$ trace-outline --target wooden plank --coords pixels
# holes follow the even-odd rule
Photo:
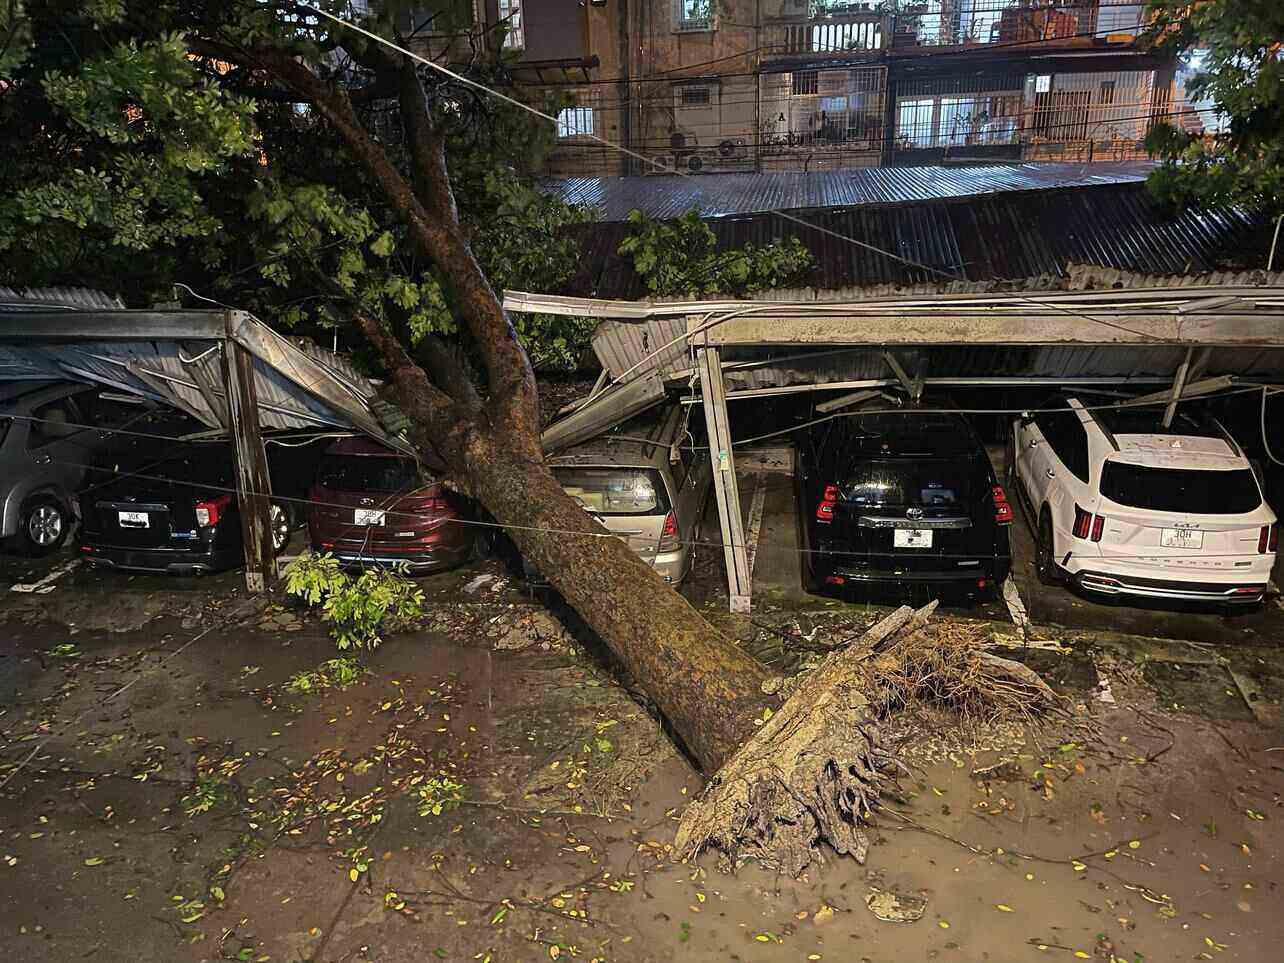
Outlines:
[[[277,570],[269,517],[271,488],[265,448],[261,434],[254,374],[254,360],[250,352],[230,338],[222,345],[228,390],[227,403],[234,454],[236,486],[244,547],[246,588],[251,592],[262,592],[277,579]]]

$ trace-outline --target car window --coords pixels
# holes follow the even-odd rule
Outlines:
[[[40,407],[33,410],[28,439],[28,448],[34,449],[71,436],[82,430],[79,419],[79,412],[70,398],[63,398]]]
[[[1122,506],[1149,510],[1201,515],[1240,514],[1256,510],[1262,504],[1260,491],[1251,469],[1221,470],[1176,469],[1141,466],[1108,460],[1103,466],[1100,489],[1103,496]]]
[[[1064,411],[1043,411],[1038,414],[1035,420],[1050,447],[1065,466],[1082,481],[1087,482],[1089,475],[1089,459],[1087,434],[1076,412]]]
[[[99,428],[122,428],[136,420],[147,412],[146,406],[139,403],[129,403],[106,397],[96,390],[91,390],[75,395],[75,402],[83,418],[83,423]]]
[[[326,454],[321,460],[318,470],[318,482],[321,486],[338,491],[392,493],[411,492],[421,484],[418,469],[414,460],[409,458],[367,455]]]
[[[666,513],[670,508],[662,477],[657,470],[642,468],[593,468],[563,467],[554,469],[554,473],[566,492],[581,503],[586,510],[603,515],[638,515]]]
[[[839,485],[841,502],[849,508],[861,508],[914,506],[938,508],[965,505],[971,496],[970,462],[951,459],[875,459],[861,462],[853,466],[853,470]]]

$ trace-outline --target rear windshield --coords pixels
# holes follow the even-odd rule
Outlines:
[[[324,487],[339,491],[391,493],[410,492],[421,484],[416,464],[413,459],[401,457],[346,455],[329,454],[322,458],[318,471],[318,483]]]
[[[662,478],[657,470],[640,468],[586,468],[564,467],[554,469],[554,474],[568,494],[577,499],[586,510],[603,515],[642,515],[667,513],[669,505]]]
[[[880,459],[860,463],[840,487],[841,500],[847,505],[854,507],[909,506],[941,508],[966,505],[971,497],[973,488],[971,478],[973,464],[970,459]]]
[[[1261,495],[1251,469],[1221,470],[1200,470],[1147,467],[1111,461],[1107,461],[1103,467],[1100,489],[1103,496],[1123,506],[1141,509],[1189,514],[1241,514],[1256,510],[1261,505]]]

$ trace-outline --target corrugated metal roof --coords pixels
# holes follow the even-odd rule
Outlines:
[[[775,210],[791,210],[901,203],[999,193],[1135,183],[1143,182],[1155,165],[1149,162],[1112,163],[1040,163],[951,166],[864,168],[819,172],[784,172],[618,177],[583,177],[544,181],[541,187],[569,202],[592,208],[598,221],[622,221],[636,208],[653,218],[675,218],[695,206],[706,219]]]
[[[762,244],[790,235],[799,238],[812,253],[815,264],[796,286],[826,290],[883,285],[938,285],[956,278],[959,283],[1065,278],[1069,264],[1091,264],[1118,271],[1166,276],[1216,271],[1224,260],[1242,263],[1266,241],[1261,217],[1235,209],[1188,209],[1174,216],[1156,206],[1143,184],[1118,184],[1084,190],[988,195],[960,200],[797,212],[797,216],[820,230],[766,213],[709,220],[721,249]],[[649,293],[628,258],[617,254],[620,243],[631,231],[629,224],[608,222],[577,226],[574,231],[581,245],[580,270],[558,293],[629,300],[645,299]],[[879,252],[885,251],[935,270],[911,266]]]
[[[17,291],[0,285],[0,312],[40,310],[44,311],[60,308],[71,310],[101,309],[106,310],[122,309],[126,306],[118,299],[98,290],[81,287],[55,287]]]
[[[215,430],[229,427],[224,346],[235,341],[252,356],[260,424],[267,429],[339,428],[359,431],[399,448],[406,445],[382,426],[375,410],[376,390],[369,380],[344,360],[308,341],[288,339],[243,312],[126,312],[115,299],[81,288],[0,293],[0,381],[56,380],[102,385],[170,404]],[[151,325],[141,334],[139,316],[146,317]]]

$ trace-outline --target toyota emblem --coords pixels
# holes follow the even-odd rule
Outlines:
[[[906,515],[908,518],[915,519],[919,518],[923,515],[922,509],[915,507],[911,507],[906,510]]]

